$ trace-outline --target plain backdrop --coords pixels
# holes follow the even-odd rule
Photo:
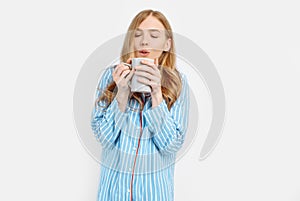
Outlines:
[[[1,103],[0,107],[1,123],[0,157],[1,161],[0,182],[0,200],[15,200],[48,201],[52,200],[95,201],[98,185],[99,165],[84,149],[78,137],[73,118],[73,93],[76,79],[85,60],[95,49],[108,40],[125,32],[132,18],[141,10],[151,8],[163,12],[170,21],[174,31],[187,37],[199,45],[211,58],[222,80],[226,95],[227,117],[221,140],[210,156],[204,161],[198,161],[202,141],[199,137],[189,151],[176,165],[175,176],[175,201],[192,201],[196,200],[211,201],[229,200],[234,201],[283,201],[300,201],[300,140],[299,136],[300,104],[300,53],[299,2],[295,0],[209,1],[137,0],[123,1],[119,0],[103,1],[30,1],[1,1],[0,6],[1,35],[0,40],[0,81]]]

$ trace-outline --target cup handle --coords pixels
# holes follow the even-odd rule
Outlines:
[[[123,63],[122,61],[123,65],[128,66],[131,71],[132,69],[132,65],[124,62]]]

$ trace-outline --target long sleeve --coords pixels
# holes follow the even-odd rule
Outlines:
[[[111,148],[115,145],[116,139],[117,141],[121,131],[125,124],[128,114],[124,112],[120,111],[116,98],[115,97],[108,107],[106,106],[104,101],[100,101],[93,109],[91,117],[91,127],[96,138],[101,144],[105,148]],[[107,68],[104,73],[99,82],[96,93],[95,100],[98,98],[107,86],[112,80],[112,74],[113,68]]]
[[[173,154],[177,152],[183,145],[188,125],[189,107],[189,89],[187,80],[186,76],[182,73],[182,90],[179,97],[172,106],[169,112],[165,99],[159,105],[144,112],[145,119],[148,124],[148,128],[152,135],[152,140],[158,149],[161,154]]]

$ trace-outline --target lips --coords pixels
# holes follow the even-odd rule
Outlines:
[[[150,52],[147,50],[140,50],[139,53],[145,54]]]
[[[150,52],[149,51],[144,49],[145,50],[140,50],[139,53],[143,56],[147,56]]]

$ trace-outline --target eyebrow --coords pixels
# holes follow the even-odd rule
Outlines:
[[[154,28],[150,29],[146,29],[146,30],[153,31],[162,32],[158,29],[152,29]],[[143,31],[143,29],[137,28],[138,31]]]

